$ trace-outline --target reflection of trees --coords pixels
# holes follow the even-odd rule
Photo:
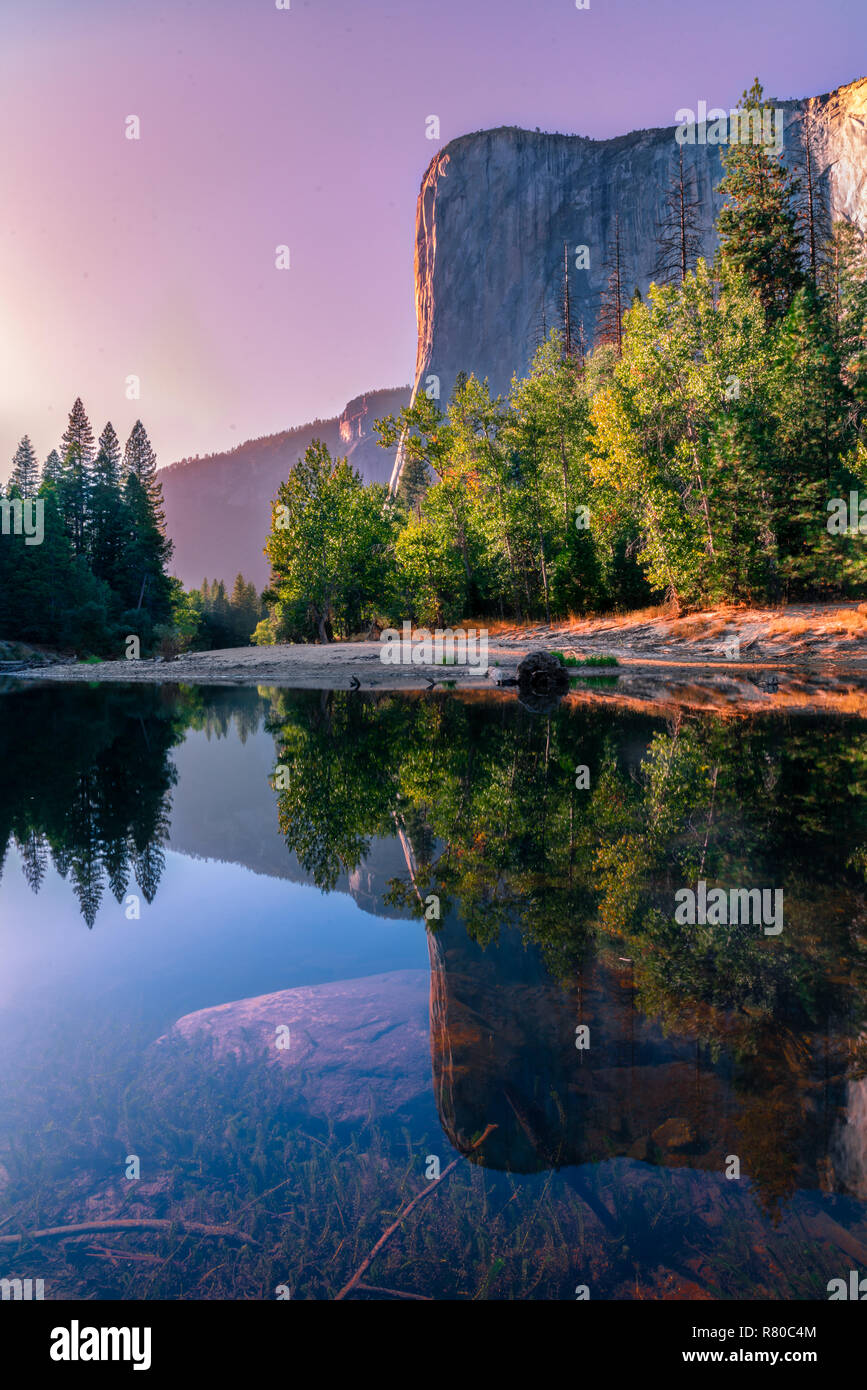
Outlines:
[[[210,686],[212,687],[184,687],[182,695],[184,717],[187,727],[204,732],[208,738],[226,738],[232,728],[243,746],[248,738],[257,732],[270,705],[269,696],[251,688]]]
[[[86,688],[77,686],[62,690],[46,688],[4,694],[0,736],[0,873],[10,841],[18,848],[26,881],[35,893],[40,890],[49,861],[72,886],[87,924],[92,927],[106,890],[120,903],[133,880],[147,903],[153,901],[163,872],[169,829],[170,790],[176,775],[168,757],[171,748],[181,741],[187,728],[204,731],[208,737],[224,738],[233,730],[242,743],[259,729],[270,701],[257,691],[214,687],[162,687]]]
[[[814,721],[736,721],[678,717],[668,727],[646,718],[564,706],[549,719],[532,719],[515,704],[333,693],[326,696],[282,695],[275,724],[279,762],[288,768],[288,787],[278,792],[279,822],[289,845],[324,888],[332,888],[341,869],[356,868],[374,835],[393,833],[395,819],[412,844],[416,880],[393,885],[391,896],[421,914],[416,887],[455,901],[471,937],[483,944],[510,922],[541,947],[552,973],[573,978],[586,949],[631,965],[635,1008],[673,1034],[691,1038],[712,1057],[725,1052],[739,1103],[739,1129],[752,1174],[771,1203],[795,1183],[796,1138],[812,1129],[817,1153],[827,1138],[829,1088],[850,1070],[865,1021],[864,868],[867,833],[867,736],[855,725]],[[771,938],[755,926],[682,926],[674,923],[674,892],[700,878],[723,887],[782,887],[785,930]],[[590,788],[576,789],[575,768],[590,767]]]
[[[377,704],[339,692],[311,692],[300,695],[281,693],[274,700],[274,717],[268,727],[276,738],[281,787],[278,797],[280,829],[304,869],[312,873],[318,886],[332,890],[343,868],[355,868],[368,851],[372,837],[392,831],[391,810],[399,796],[397,749],[403,749],[413,732],[413,706],[410,702],[388,699]]]
[[[49,861],[71,883],[87,924],[92,927],[106,888],[121,902],[132,877],[148,903],[154,898],[164,865],[164,846],[168,832],[169,791],[175,778],[168,751],[180,740],[182,724],[172,700],[160,689],[140,688],[109,691],[77,688],[64,690],[38,689],[4,696],[0,749],[3,777],[0,786],[0,865],[12,840],[20,852],[25,878],[35,893],[40,890]]]

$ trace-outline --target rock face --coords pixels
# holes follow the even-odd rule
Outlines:
[[[523,373],[542,334],[543,318],[549,329],[561,322],[564,242],[570,251],[570,291],[573,325],[583,324],[586,339],[592,339],[616,216],[620,226],[628,297],[636,287],[644,294],[657,268],[657,229],[667,186],[678,164],[675,126],[639,131],[606,141],[504,128],[459,137],[438,152],[425,174],[418,200],[415,262],[418,339],[415,389],[426,390],[429,376],[439,377],[440,398],[447,401],[459,370],[487,376],[495,393],[506,390],[513,372]],[[790,163],[801,163],[801,122],[805,111],[814,118],[817,165],[825,179],[835,217],[846,216],[867,231],[867,78],[826,96],[785,104],[784,145]],[[685,169],[693,176],[701,204],[704,255],[712,255],[716,244],[713,227],[722,203],[716,189],[722,177],[721,146],[683,144]],[[576,246],[589,249],[589,268],[576,269]]]

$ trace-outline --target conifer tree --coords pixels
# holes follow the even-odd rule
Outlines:
[[[820,266],[820,287],[828,302],[835,326],[835,334],[843,378],[852,396],[858,421],[862,420],[867,412],[867,242],[859,228],[844,220],[834,224],[831,236]]]
[[[62,462],[56,449],[52,449],[43,464],[41,481],[44,483],[56,483],[60,479],[62,472]]]
[[[115,590],[121,582],[120,573],[128,526],[120,484],[121,450],[113,425],[108,421],[100,437],[92,472],[89,538],[89,552],[92,570],[97,577],[105,581]]]
[[[25,435],[20,442],[13,458],[13,469],[10,481],[10,489],[15,486],[23,498],[31,498],[35,496],[38,489],[39,475],[37,460],[29,436]]]
[[[99,438],[96,459],[94,465],[94,477],[109,487],[118,488],[121,480],[121,451],[118,437],[110,420],[105,426]]]
[[[124,570],[121,589],[125,610],[146,611],[153,623],[163,623],[169,618],[171,607],[171,586],[166,570],[174,546],[165,536],[147,492],[135,472],[129,472],[123,490],[127,528],[124,550]]]
[[[156,456],[142,422],[137,420],[126,443],[123,464],[123,477],[124,483],[132,474],[136,477],[146,494],[151,504],[154,516],[161,529],[164,529],[164,521],[162,489],[157,476]]]
[[[819,162],[819,131],[815,113],[808,107],[802,115],[800,124],[803,177],[801,182],[802,194],[799,216],[802,229],[805,268],[814,286],[818,285],[832,231],[829,196],[826,181],[827,170],[821,170]]]
[[[783,162],[782,151],[762,142],[766,113],[771,116],[771,107],[764,101],[763,90],[757,78],[751,89],[742,96],[739,136],[747,129],[752,138],[733,140],[723,157],[725,176],[718,189],[727,199],[718,219],[721,269],[742,274],[759,297],[769,321],[779,320],[785,313],[804,278],[801,266],[801,236],[796,205],[801,183]]]
[[[58,492],[60,503],[75,554],[84,556],[87,546],[87,530],[90,500],[91,470],[94,448],[93,432],[81,399],[76,397],[61,443],[63,463]]]

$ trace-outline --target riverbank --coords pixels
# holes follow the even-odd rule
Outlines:
[[[579,698],[636,702],[641,705],[674,704],[731,711],[771,704],[776,708],[837,710],[867,714],[867,604],[792,605],[784,609],[719,609],[679,618],[661,612],[528,627],[496,625],[489,635],[487,672],[452,664],[392,665],[382,661],[383,645],[377,640],[329,644],[237,648],[186,654],[171,661],[154,660],[42,665],[15,670],[16,681],[131,682],[268,686],[319,689],[488,691],[511,688],[521,659],[533,650],[556,651],[581,663],[606,658],[616,666],[570,666],[574,694]]]

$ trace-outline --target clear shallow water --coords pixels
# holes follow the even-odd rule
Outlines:
[[[0,1251],[0,1276],[45,1278],[47,1297],[218,1298],[334,1298],[405,1203],[457,1157],[459,1165],[393,1236],[353,1297],[572,1298],[585,1285],[592,1298],[827,1298],[826,1282],[867,1264],[867,1103],[863,1075],[867,728],[858,720],[651,718],[574,701],[545,716],[505,699],[174,689],[52,687],[0,695],[0,844],[7,847],[0,892],[0,1218],[6,1232],[123,1216],[227,1224],[249,1236],[248,1245],[174,1231],[112,1235]],[[699,881],[730,888],[783,889],[784,930],[674,923],[675,892]],[[138,1155],[141,1177],[126,1177],[128,1155]]]

